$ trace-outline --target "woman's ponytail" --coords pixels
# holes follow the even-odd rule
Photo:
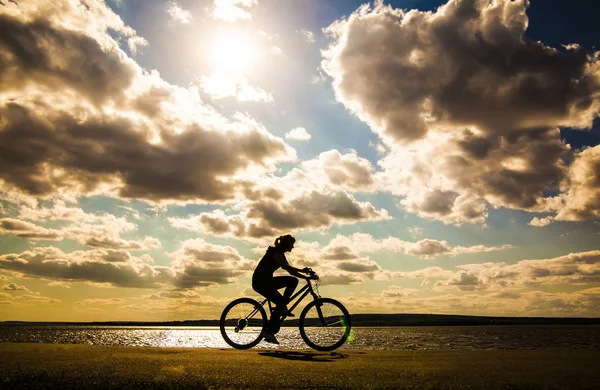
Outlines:
[[[275,247],[279,247],[286,242],[295,243],[296,239],[292,236],[288,234],[289,235],[279,236],[275,241]]]

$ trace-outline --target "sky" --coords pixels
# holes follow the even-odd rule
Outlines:
[[[321,277],[320,295],[340,300],[353,313],[423,313],[507,316],[599,317],[600,309],[600,28],[595,19],[600,7],[587,1],[499,0],[407,0],[370,2],[349,0],[120,0],[2,1],[0,17],[0,320],[47,321],[161,321],[217,318],[227,302],[241,296],[259,297],[250,287],[252,271],[268,246],[280,235],[293,234],[298,241],[287,257],[292,266],[313,268]]]

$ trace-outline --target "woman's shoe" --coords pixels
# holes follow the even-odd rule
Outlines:
[[[264,336],[264,341],[274,344],[280,344],[280,343],[277,339],[274,334],[270,332],[266,332]]]

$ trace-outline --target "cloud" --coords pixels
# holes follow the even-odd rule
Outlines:
[[[160,248],[161,246],[160,241],[152,237],[145,237],[143,241],[131,241],[118,238],[108,237],[89,237],[85,239],[84,244],[90,247],[97,248],[110,249],[119,250],[117,249],[128,250],[136,250],[152,248]]]
[[[564,191],[563,195],[558,197],[562,204],[558,208],[557,220],[575,221],[588,218],[596,218],[600,217],[600,145],[589,147],[576,154],[574,161],[569,168],[567,177],[563,183]]]
[[[403,312],[411,313],[451,314],[501,316],[532,316],[561,317],[569,316],[574,317],[596,317],[600,297],[598,288],[590,288],[572,292],[551,293],[538,291],[512,292],[507,291],[489,293],[468,291],[451,294],[425,296],[416,291],[400,286],[392,285],[381,293],[347,297],[344,302],[352,313],[364,313],[383,312],[391,306],[401,305]]]
[[[216,235],[220,235],[253,240],[280,235],[280,231],[324,230],[336,225],[352,224],[358,222],[385,220],[390,218],[386,210],[378,209],[368,202],[360,202],[347,192],[329,188],[320,188],[310,181],[304,182],[305,174],[293,170],[290,175],[280,178],[261,178],[260,186],[250,186],[244,194],[246,199],[233,206],[234,214],[226,214],[222,209],[183,218],[169,218],[169,222],[176,227]]]
[[[316,42],[316,40],[313,32],[308,30],[303,29],[303,30],[300,31],[300,33],[303,37],[306,43],[312,44]]]
[[[158,239],[146,236],[143,240],[123,240],[118,234],[135,230],[136,225],[127,221],[124,217],[117,217],[111,214],[90,214],[77,207],[68,206],[62,201],[57,201],[50,207],[32,207],[32,205],[21,205],[19,214],[20,218],[38,221],[46,220],[68,222],[68,224],[56,229],[47,229],[28,222],[13,218],[0,219],[0,233],[10,233],[22,238],[26,238],[34,240],[54,240],[73,239],[84,245],[97,248],[136,250],[152,248],[158,248],[162,245]]]
[[[63,282],[54,281],[48,283],[47,286],[52,287],[62,288],[66,289],[70,289],[72,287],[68,284]]]
[[[431,239],[425,239],[415,242],[404,241],[398,238],[390,236],[386,238],[378,239],[369,234],[359,233],[355,233],[347,236],[338,235],[334,237],[324,249],[326,251],[330,248],[348,248],[348,251],[355,253],[375,253],[380,252],[403,253],[417,256],[427,259],[443,255],[456,256],[466,254],[484,253],[509,249],[512,245],[505,245],[493,247],[488,247],[483,245],[479,245],[468,247],[456,246],[452,246],[446,241],[442,241]]]
[[[13,218],[2,218],[0,221],[0,234],[12,234],[20,238],[24,238],[32,240],[62,240],[62,236],[61,233],[53,229],[48,229],[34,225],[34,224]]]
[[[49,279],[60,282],[86,282],[106,284],[117,287],[167,290],[192,288],[235,283],[239,276],[248,274],[254,267],[256,263],[243,257],[234,249],[228,246],[211,244],[199,239],[183,241],[181,249],[167,255],[172,259],[170,266],[152,266],[145,259],[132,256],[127,251],[98,249],[66,253],[57,248],[48,247],[31,249],[18,254],[8,254],[0,255],[0,269],[21,273],[23,275]]]
[[[423,228],[416,226],[411,226],[413,227],[409,227],[408,230],[413,238],[417,236],[419,236],[423,234],[424,230]]]
[[[45,304],[49,304],[60,303],[61,301],[57,299],[41,296],[39,295],[25,294],[12,298],[16,301],[22,301],[27,304],[28,303]]]
[[[312,191],[303,194],[298,197],[283,202],[267,198],[258,199],[253,203],[249,205],[248,217],[260,220],[267,226],[277,231],[282,230],[307,229],[322,229],[331,227],[335,223],[341,224],[362,221],[388,219],[390,215],[384,210],[379,210],[367,202],[359,202],[352,195],[342,192],[322,192]]]
[[[320,84],[324,83],[327,79],[320,69],[317,69],[318,74],[313,75],[310,80],[310,83],[313,84]]]
[[[303,127],[296,127],[288,132],[285,136],[286,139],[291,139],[295,140],[306,141],[311,139],[311,134],[307,132],[305,128]]]
[[[466,264],[457,266],[457,271],[437,282],[435,287],[443,289],[447,287],[459,289],[463,291],[471,291],[477,289],[490,289],[521,288],[569,283],[571,285],[582,285],[598,283],[600,279],[600,251],[572,253],[564,256],[548,259],[522,260],[514,264],[507,264],[502,262],[496,263]]]
[[[594,201],[594,186],[579,190],[575,171],[594,169],[592,151],[578,154],[572,169],[568,167],[572,150],[561,139],[558,127],[589,128],[600,110],[599,91],[600,55],[574,46],[561,51],[523,37],[529,21],[526,14],[527,1],[452,0],[434,12],[404,11],[379,3],[372,8],[368,5],[362,6],[348,18],[336,21],[325,31],[335,40],[326,52],[322,67],[332,78],[337,99],[381,136],[390,151],[380,163],[390,192],[405,197],[399,205],[422,217],[440,220],[448,224],[485,223],[488,207],[504,207],[540,212],[557,211],[557,219],[579,219],[594,216],[598,205]],[[561,203],[548,194],[555,192],[569,193],[571,185],[586,198],[572,197],[572,202],[585,203],[563,211]]]
[[[183,24],[189,24],[193,18],[191,12],[187,10],[182,9],[175,1],[167,1],[167,7],[166,11],[170,16],[172,22],[177,22]]]
[[[213,18],[223,20],[229,22],[234,22],[240,20],[251,20],[252,18],[250,13],[243,8],[250,8],[259,1],[255,0],[214,0],[213,11]]]
[[[539,227],[543,227],[547,226],[551,224],[555,221],[554,217],[550,216],[542,218],[534,217],[529,223],[530,226]]]
[[[129,50],[133,55],[137,54],[139,49],[138,48],[142,46],[146,46],[149,44],[147,40],[146,39],[142,37],[137,36],[135,37],[129,38],[127,41]]]
[[[8,254],[0,255],[0,269],[19,272],[26,275],[64,281],[76,281],[104,283],[120,287],[145,288],[157,288],[172,281],[172,271],[167,267],[153,267],[141,262],[125,261],[112,261],[111,252],[102,250],[82,251],[77,251],[66,253],[57,248],[48,247],[44,248],[34,248],[18,254]]]
[[[473,253],[482,253],[506,249],[511,246],[495,247],[476,246],[470,247],[451,247],[446,241],[422,240],[418,242],[406,242],[394,237],[389,237],[382,239],[376,239],[368,234],[356,233],[348,236],[337,235],[326,244],[322,245],[316,242],[297,241],[295,249],[289,257],[296,267],[310,267],[316,270],[324,283],[342,285],[362,283],[372,280],[387,281],[400,278],[413,279],[443,279],[452,277],[455,272],[437,267],[429,267],[418,271],[404,272],[392,271],[384,268],[375,261],[363,255],[382,252],[391,253],[403,253],[427,259],[442,255],[455,255]],[[264,248],[260,247],[253,251],[260,255]]]
[[[29,291],[29,289],[27,287],[18,285],[14,283],[9,283],[11,284],[5,285],[3,286],[3,290],[6,291]]]
[[[382,297],[387,298],[391,298],[395,299],[415,296],[420,290],[415,289],[405,288],[398,286],[392,285],[385,290],[381,293]]]
[[[295,158],[294,151],[280,139],[272,136],[262,127],[229,120],[202,103],[197,88],[184,89],[166,83],[155,71],[144,71],[120,49],[117,42],[108,32],[109,27],[128,37],[136,36],[109,8],[99,3],[90,4],[88,8],[46,3],[42,7],[24,6],[19,13],[0,11],[0,58],[5,65],[0,72],[3,82],[0,88],[2,119],[0,126],[0,180],[6,190],[14,189],[38,197],[101,194],[159,202],[195,200],[223,202],[236,197],[241,184],[238,177],[249,169],[272,172],[275,162]]]
[[[349,191],[358,191],[371,192],[378,188],[379,184],[375,174],[374,168],[368,160],[357,156],[355,152],[349,153],[342,155],[338,150],[332,150],[322,153],[315,159],[302,162],[302,167],[307,175],[317,177],[324,179],[326,183],[334,187]]]
[[[238,101],[245,102],[259,102],[257,101],[269,102],[273,101],[273,96],[260,88],[249,85],[246,79],[233,77],[223,74],[215,73],[210,76],[202,76],[200,80],[200,87],[204,93],[208,94],[214,99],[221,99],[229,97],[235,97]]]
[[[93,299],[85,299],[74,303],[75,305],[88,306],[100,305],[115,306],[122,306],[126,304],[125,300],[121,298],[95,298]]]
[[[174,279],[173,283],[176,287],[183,288],[190,288],[206,286],[213,284],[229,284],[234,282],[238,276],[248,272],[254,269],[255,263],[244,258],[233,248],[225,246],[211,244],[200,239],[186,240],[181,249],[169,255],[173,258],[172,267],[174,274]]]

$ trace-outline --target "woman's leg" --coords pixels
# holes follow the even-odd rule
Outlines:
[[[291,276],[279,276],[273,278],[273,284],[276,289],[285,288],[283,296],[285,306],[289,301],[298,284],[298,278]]]
[[[283,309],[285,308],[298,283],[298,279],[291,276],[282,276],[278,277],[274,277],[268,280],[260,281],[253,281],[253,289],[268,299],[277,306],[275,308],[271,315],[268,327],[273,333],[277,333],[280,327],[279,322]],[[285,287],[284,295],[282,296],[277,290]]]

